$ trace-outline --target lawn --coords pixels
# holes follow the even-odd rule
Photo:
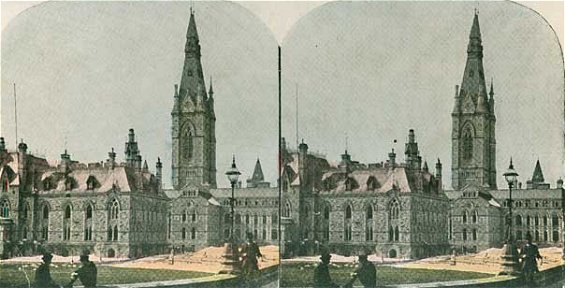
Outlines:
[[[98,272],[97,279],[98,284],[102,285],[107,284],[119,284],[183,279],[203,277],[213,275],[208,273],[172,270],[145,269],[131,268],[122,268],[97,265]],[[24,273],[26,273],[33,285],[35,273],[35,268],[34,264],[18,265],[8,264],[0,266],[0,287],[12,287],[17,288],[22,287],[29,287]],[[50,271],[53,279],[60,285],[66,285],[70,280],[70,274],[80,266],[68,264],[61,264],[57,263],[51,265]],[[82,285],[78,280],[75,285]],[[19,270],[20,266],[24,270]]]
[[[445,270],[411,269],[413,268],[400,268],[388,266],[376,266],[377,270],[377,281],[378,285],[410,284],[413,283],[424,283],[442,281],[450,281],[491,277],[493,275],[480,273]],[[311,287],[315,268],[319,264],[315,263],[291,263],[282,265],[282,276],[280,280],[280,287]],[[344,285],[350,278],[350,274],[354,271],[356,265],[350,264],[331,264],[330,269],[330,273],[333,282],[340,285]],[[358,281],[353,285],[361,285]]]

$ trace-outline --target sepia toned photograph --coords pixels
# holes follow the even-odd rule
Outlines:
[[[356,1],[352,2],[214,1],[95,2],[91,1],[2,1],[0,135],[0,287],[563,287],[565,283],[565,172],[565,88],[563,50],[563,2],[462,1]]]

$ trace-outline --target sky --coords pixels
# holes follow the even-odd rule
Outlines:
[[[430,163],[439,157],[444,164],[444,185],[449,189],[451,162],[451,114],[455,86],[460,84],[464,67],[468,35],[477,2],[372,2],[350,3],[302,2],[196,2],[194,6],[202,48],[205,77],[213,76],[216,104],[217,169],[219,186],[227,186],[229,182],[222,177],[234,153],[244,179],[250,177],[256,159],[260,157],[267,181],[276,182],[277,109],[276,46],[281,42],[283,49],[283,131],[289,143],[296,144],[296,90],[298,86],[298,139],[304,138],[312,150],[324,152],[329,160],[337,160],[347,145],[354,159],[365,163],[385,161],[394,139],[399,139],[396,148],[401,160],[408,129],[415,128],[422,156]],[[55,2],[36,5],[8,21],[2,18],[2,136],[14,147],[12,82],[18,83],[18,137],[24,139],[32,151],[57,160],[65,146],[75,159],[85,162],[103,161],[111,147],[115,147],[123,160],[123,147],[129,127],[136,129],[142,154],[152,169],[158,156],[163,159],[166,184],[170,184],[170,114],[174,84],[180,81],[189,3],[112,2],[72,3]],[[530,176],[539,157],[547,180],[553,184],[563,173],[563,66],[558,43],[553,32],[541,17],[527,8],[510,2],[479,2],[479,11],[485,56],[486,79],[494,78],[497,120],[497,163],[499,187],[505,187],[502,176],[511,155],[524,183]],[[563,19],[562,13],[549,13],[548,20]],[[15,11],[27,6],[21,3],[11,4]],[[2,2],[2,16],[6,15],[7,2]],[[562,36],[562,25],[552,24]]]

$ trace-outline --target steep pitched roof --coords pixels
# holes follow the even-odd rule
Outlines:
[[[543,174],[539,160],[537,160],[535,168],[533,174],[532,178],[532,182],[538,183],[542,183],[544,182],[544,178]]]

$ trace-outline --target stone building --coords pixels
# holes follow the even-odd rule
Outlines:
[[[199,39],[194,14],[191,12],[186,36],[185,59],[180,85],[175,85],[172,118],[172,189],[162,189],[162,161],[157,160],[154,174],[150,172],[147,163],[142,161],[134,131],[130,129],[125,148],[124,163],[117,163],[113,148],[105,162],[84,164],[72,160],[66,150],[57,165],[52,165],[45,159],[28,154],[26,143],[20,143],[17,151],[7,152],[4,139],[0,137],[0,210],[0,256],[5,257],[38,253],[41,247],[47,247],[57,254],[78,254],[85,247],[103,257],[138,257],[169,252],[171,248],[181,251],[193,251],[210,245],[221,245],[229,239],[231,189],[216,188],[216,153],[214,101],[212,83],[207,92],[203,76]],[[260,160],[257,161],[253,175],[247,182],[248,188],[242,188],[240,183],[235,189],[236,199],[235,205],[236,239],[243,241],[246,232],[252,232],[260,244],[278,244],[278,190],[264,180]]]
[[[418,258],[457,251],[461,253],[472,252],[494,247],[501,247],[506,240],[509,205],[513,205],[512,236],[519,241],[524,241],[527,231],[533,235],[534,241],[546,245],[562,245],[564,237],[563,218],[565,192],[561,179],[553,189],[544,180],[540,162],[536,163],[533,175],[523,188],[520,182],[513,188],[513,202],[509,202],[509,191],[497,189],[494,87],[492,83],[487,95],[483,57],[483,49],[478,14],[474,14],[467,49],[467,60],[461,84],[456,86],[454,106],[452,114],[452,191],[442,191],[442,165],[438,158],[435,174],[430,173],[427,163],[422,164],[413,130],[409,131],[408,142],[405,146],[405,163],[397,163],[394,149],[386,162],[366,165],[353,161],[347,151],[342,155],[340,164],[333,165],[321,156],[309,153],[307,144],[300,144],[297,151],[292,151],[283,143],[283,174],[281,179],[284,205],[281,220],[284,224],[284,256],[315,253],[324,246],[334,253],[353,254],[365,249],[384,257]]]
[[[395,151],[390,152],[388,161],[366,165],[352,160],[346,150],[338,165],[331,165],[324,159],[308,153],[308,147],[305,143],[299,144],[299,151],[286,153],[282,180],[284,197],[283,219],[288,223],[289,233],[285,234],[286,253],[305,254],[317,252],[322,245],[332,251],[347,255],[357,253],[362,250],[368,250],[384,257],[397,257],[418,258],[443,252],[448,250],[447,226],[449,203],[441,188],[442,166],[438,159],[435,174],[431,173],[426,162],[422,164],[422,160],[415,137],[414,130],[410,130],[405,153],[407,163],[397,163]]]
[[[418,258],[448,253],[453,249],[468,252],[502,246],[506,238],[505,225],[509,205],[513,206],[513,236],[520,241],[528,231],[542,245],[555,245],[564,241],[563,226],[564,192],[562,179],[553,189],[544,179],[540,163],[536,163],[533,175],[524,187],[516,182],[512,203],[508,202],[509,191],[497,189],[494,90],[492,82],[487,96],[483,59],[483,49],[478,15],[474,15],[467,52],[467,61],[461,85],[456,87],[455,103],[452,115],[452,191],[442,190],[442,163],[437,159],[434,172],[423,162],[413,130],[409,130],[402,164],[393,148],[385,162],[365,164],[354,161],[346,150],[336,165],[314,152],[303,141],[294,151],[282,139],[280,188],[283,192],[279,202],[279,188],[265,181],[259,159],[245,189],[240,182],[235,185],[234,237],[241,242],[246,232],[252,232],[260,244],[284,244],[279,248],[286,257],[316,253],[325,248],[344,254],[354,254],[366,249],[383,257]],[[221,245],[229,239],[231,226],[230,205],[232,188],[217,188],[214,94],[211,82],[206,90],[195,16],[191,13],[186,36],[185,57],[180,84],[174,86],[174,105],[172,111],[172,189],[162,189],[162,162],[157,158],[154,174],[142,159],[133,129],[129,131],[123,163],[118,163],[113,148],[104,162],[86,164],[77,162],[65,151],[56,165],[28,153],[26,143],[20,143],[15,151],[7,151],[3,137],[0,142],[0,253],[2,257],[37,253],[40,247],[49,246],[58,254],[76,254],[85,247],[104,257],[137,257],[168,252],[172,248],[181,251],[192,251],[208,246]]]

